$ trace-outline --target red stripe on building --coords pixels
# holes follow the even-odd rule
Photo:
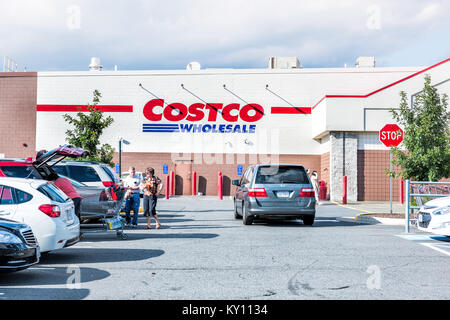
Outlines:
[[[58,105],[39,104],[37,107],[37,111],[44,112],[76,112],[80,111],[84,112],[88,112],[89,110],[86,105]],[[133,105],[97,105],[98,109],[103,112],[133,112]]]
[[[450,58],[447,59],[442,61],[424,69],[408,76],[383,87],[367,94],[363,95],[326,95],[319,100],[312,108],[313,109],[321,102],[326,98],[366,98],[372,95],[391,87],[418,75],[438,66],[445,63],[450,61]]]
[[[271,114],[311,114],[311,107],[271,107]]]

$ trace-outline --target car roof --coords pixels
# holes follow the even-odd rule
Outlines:
[[[39,179],[22,178],[12,177],[0,177],[0,184],[5,183],[11,184],[9,183],[16,184],[29,185],[33,183],[40,184],[48,183],[48,181]]]
[[[70,160],[62,160],[57,164],[55,165],[62,164],[66,164],[68,163],[73,164],[84,165],[89,164],[106,165],[108,165],[104,163],[99,161],[82,160],[80,161]]]
[[[290,166],[303,167],[304,169],[304,166],[300,164],[288,164],[290,163],[284,164],[286,163],[278,164],[273,164],[270,163],[266,164],[260,164],[252,165],[252,167],[269,166]]]
[[[23,164],[27,164],[32,165],[32,158],[26,158],[28,159],[20,158],[1,158],[0,161],[0,165],[8,165]]]

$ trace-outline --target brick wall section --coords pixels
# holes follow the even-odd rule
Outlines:
[[[146,167],[151,166],[155,169],[155,174],[165,182],[167,177],[163,173],[163,164],[168,164],[169,172],[173,170],[176,175],[176,162],[184,160],[193,160],[192,165],[192,170],[197,172],[197,192],[201,192],[205,195],[217,195],[218,172],[221,171],[223,178],[223,196],[233,196],[235,188],[232,184],[232,180],[241,179],[237,174],[237,164],[242,164],[245,170],[250,163],[254,164],[255,155],[234,155],[234,163],[229,163],[226,154],[208,154],[207,163],[200,164],[198,160],[203,158],[201,154],[193,154],[190,156],[185,156],[181,157],[170,153],[144,153],[122,152],[122,172],[127,171],[129,166],[135,166],[137,171],[144,171]],[[279,155],[279,163],[299,164],[303,165],[306,169],[315,170],[321,172],[321,155]],[[222,159],[221,163],[212,163],[209,159],[215,157]],[[116,164],[118,161],[118,154],[116,153],[113,160]],[[179,182],[185,177],[179,177],[175,180]],[[175,188],[177,191],[181,188]]]
[[[7,157],[31,157],[35,155],[36,147],[36,112],[37,90],[37,73],[33,72],[0,72],[0,131],[2,139],[0,139],[0,152]],[[23,143],[29,145],[24,148]]]
[[[385,170],[389,168],[389,151],[379,150],[358,150],[358,201],[389,201],[389,176],[385,174]],[[399,201],[399,179],[393,179],[393,201]]]

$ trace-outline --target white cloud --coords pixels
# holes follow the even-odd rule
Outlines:
[[[437,15],[439,11],[440,7],[440,4],[438,3],[431,3],[433,4],[426,5],[417,15],[418,20],[421,21],[429,20],[431,18]]]
[[[288,0],[270,1],[266,0],[226,1],[209,0],[129,1],[45,1],[17,0],[0,3],[0,55],[8,55],[35,70],[66,70],[71,69],[86,70],[91,56],[100,56],[105,67],[111,69],[116,63],[121,68],[184,68],[189,61],[197,60],[205,67],[266,67],[268,56],[298,56],[304,66],[341,66],[345,63],[352,64],[359,55],[387,56],[396,51],[403,50],[413,42],[422,41],[431,33],[450,27],[448,19],[450,8],[448,1],[439,1],[426,5],[421,0],[377,1],[308,1]],[[448,45],[443,40],[440,48],[433,48],[434,53],[448,52]],[[73,20],[73,11],[67,9],[71,7],[80,7],[79,20]],[[379,20],[368,20],[376,18],[370,8],[378,8]],[[70,28],[74,21],[79,23],[79,28]],[[378,28],[367,28],[370,23]]]

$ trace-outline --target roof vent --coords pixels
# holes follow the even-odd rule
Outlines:
[[[302,68],[302,67],[297,57],[270,57],[269,60],[268,68],[271,69],[297,69]]]
[[[376,63],[375,57],[367,56],[361,56],[357,58],[355,65],[357,68],[362,67],[375,67],[375,61]]]
[[[100,58],[96,57],[92,57],[91,60],[91,62],[89,66],[89,70],[92,71],[100,71],[103,67],[100,63]]]
[[[194,62],[190,62],[186,67],[186,70],[193,71],[197,71],[201,69],[201,66],[199,62],[193,61]]]

